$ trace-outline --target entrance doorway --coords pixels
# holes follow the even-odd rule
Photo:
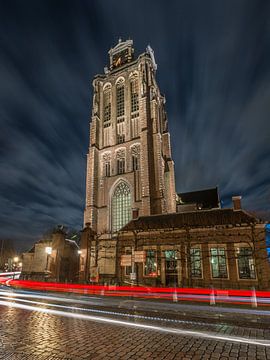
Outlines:
[[[176,251],[174,250],[166,250],[164,251],[165,257],[165,282],[166,286],[176,287],[178,284],[177,264],[177,258]]]

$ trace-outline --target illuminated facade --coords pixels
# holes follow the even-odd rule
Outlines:
[[[160,93],[155,77],[157,67],[152,50],[149,46],[145,52],[135,59],[132,40],[120,42],[109,51],[110,60],[109,67],[104,69],[104,74],[95,76],[94,81],[93,107],[90,128],[90,142],[87,160],[86,201],[84,216],[84,228],[81,239],[80,280],[85,282],[114,283],[134,283],[150,285],[242,288],[249,287],[270,288],[270,267],[266,251],[264,223],[241,209],[240,197],[234,197],[234,209],[220,209],[220,205],[217,188],[175,195],[174,165],[171,154],[170,141],[166,112],[164,107],[165,99]]]
[[[136,209],[136,213],[143,215],[149,215],[176,212],[176,201],[174,173],[174,166],[171,155],[170,144],[170,137],[167,125],[167,118],[164,106],[166,100],[160,93],[156,80],[156,65],[152,51],[150,47],[136,59],[134,55],[133,42],[130,40],[123,42],[120,39],[118,44],[109,51],[110,63],[104,74],[95,76],[93,83],[94,88],[92,117],[90,127],[90,142],[87,165],[86,202],[84,224],[89,223],[92,229],[99,234],[109,233],[114,234],[132,218],[132,209]]]
[[[86,201],[84,216],[84,224],[97,234],[98,245],[95,241],[91,242],[92,250],[87,244],[83,245],[81,260],[81,272],[89,273],[86,278],[93,277],[98,268],[99,276],[104,279],[114,277],[116,270],[116,240],[117,232],[135,216],[172,213],[176,211],[176,200],[174,170],[174,165],[171,154],[170,140],[165,109],[165,98],[161,95],[156,80],[156,65],[152,49],[148,46],[144,53],[135,58],[132,40],[124,41],[119,40],[118,44],[109,51],[109,67],[104,69],[104,74],[95,76],[93,83],[93,106],[90,127],[90,142],[87,160]]]

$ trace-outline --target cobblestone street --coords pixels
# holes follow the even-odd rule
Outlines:
[[[156,330],[139,328],[124,325],[112,324],[73,318],[6,306],[0,306],[0,359],[27,359],[31,360],[42,359],[156,359],[258,359],[270,359],[270,346],[256,345],[247,343],[227,341],[182,334],[174,334]],[[210,332],[219,335],[250,338],[255,339],[270,339],[270,330],[236,327],[238,326],[207,324],[192,322],[186,324],[182,323],[168,327],[177,329]],[[129,322],[138,323],[138,319],[129,319]],[[154,325],[149,320],[147,324]]]

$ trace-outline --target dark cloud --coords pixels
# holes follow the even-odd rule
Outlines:
[[[63,223],[71,227],[80,228],[83,216],[86,157],[89,135],[89,119],[92,93],[91,82],[94,75],[101,72],[108,61],[107,52],[116,42],[119,36],[133,39],[137,53],[143,52],[149,42],[154,49],[158,66],[158,78],[161,90],[166,94],[167,105],[178,191],[188,191],[219,185],[224,206],[229,206],[231,195],[242,194],[244,208],[270,216],[270,120],[270,7],[268,1],[234,0],[220,2],[208,1],[114,1],[110,0],[88,1],[0,1],[0,205],[0,237],[14,238],[21,249],[27,248],[43,232],[54,224]]]

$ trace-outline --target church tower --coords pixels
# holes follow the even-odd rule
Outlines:
[[[113,235],[134,216],[141,216],[176,212],[176,198],[175,189],[174,166],[171,155],[170,140],[167,118],[164,106],[165,98],[161,95],[156,80],[156,71],[157,67],[152,49],[148,46],[145,52],[135,59],[132,40],[123,41],[119,40],[118,44],[109,51],[109,66],[104,69],[104,74],[94,76],[93,84],[94,89],[92,114],[90,128],[90,143],[87,158],[86,203],[84,218],[84,224],[89,224],[92,229],[99,234],[107,233]]]

